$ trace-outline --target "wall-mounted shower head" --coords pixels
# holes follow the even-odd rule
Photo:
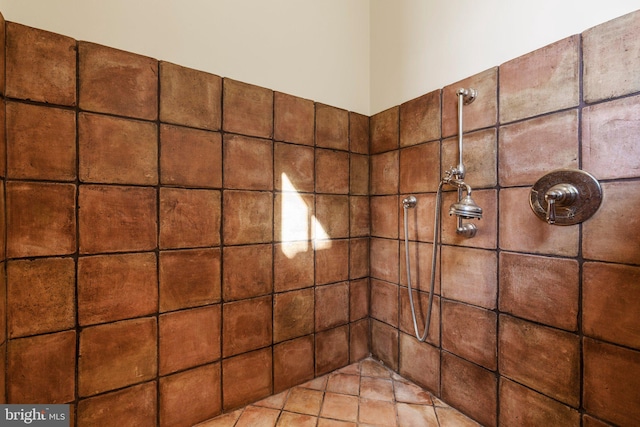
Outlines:
[[[478,206],[468,193],[464,198],[450,206],[449,215],[455,215],[465,219],[482,219],[482,208]]]

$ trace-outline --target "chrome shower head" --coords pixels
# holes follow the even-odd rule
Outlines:
[[[456,203],[453,203],[450,207],[449,211],[449,215],[455,215],[465,219],[475,219],[473,218],[482,219],[482,208],[478,206],[468,193],[466,196]]]

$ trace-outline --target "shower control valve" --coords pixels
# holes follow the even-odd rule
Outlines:
[[[548,189],[544,197],[547,202],[546,221],[550,224],[554,224],[556,221],[556,207],[559,206],[563,207],[572,205],[578,196],[578,191],[574,185],[563,183],[555,185]]]

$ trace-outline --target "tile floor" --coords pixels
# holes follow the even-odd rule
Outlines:
[[[445,427],[479,427],[477,423],[446,404],[423,389],[383,366],[371,358],[363,360],[235,411],[201,423],[196,427],[347,427],[354,426],[407,427],[411,426],[422,427],[440,426]]]

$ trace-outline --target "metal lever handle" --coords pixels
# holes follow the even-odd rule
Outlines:
[[[569,206],[574,203],[578,196],[578,191],[576,187],[570,184],[562,183],[563,184],[558,184],[552,187],[546,192],[544,197],[547,202],[546,221],[550,224],[554,224],[556,221],[556,206]]]
[[[554,198],[550,198],[544,197],[547,201],[547,203],[546,220],[548,224],[554,224],[556,220],[555,200]]]

